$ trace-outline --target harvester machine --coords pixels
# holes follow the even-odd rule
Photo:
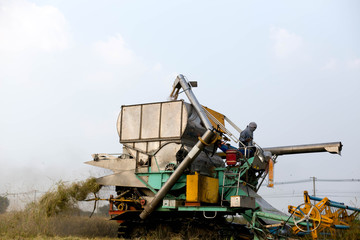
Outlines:
[[[93,161],[87,162],[88,164],[112,170],[114,174],[98,178],[97,181],[100,185],[115,186],[117,195],[109,198],[111,219],[116,220],[120,223],[119,236],[128,238],[134,226],[166,223],[174,223],[179,229],[182,223],[196,222],[205,225],[217,226],[221,229],[232,229],[231,237],[246,239],[267,239],[272,236],[278,235],[287,236],[291,228],[275,222],[283,223],[288,220],[289,216],[274,208],[256,193],[269,174],[269,184],[272,185],[272,169],[277,156],[283,155],[316,152],[326,152],[340,154],[342,146],[340,142],[268,148],[262,148],[256,144],[252,146],[244,146],[238,139],[241,130],[226,116],[200,104],[191,89],[196,86],[197,82],[188,82],[183,75],[178,75],[174,83],[169,101],[122,106],[117,122],[117,129],[123,149],[121,154],[93,154]],[[229,223],[228,218],[241,215],[248,223],[247,227]],[[177,100],[179,93],[185,93],[189,101]],[[228,125],[237,131],[236,135],[230,132]],[[240,148],[229,145],[231,139]],[[224,152],[219,152],[219,147]]]

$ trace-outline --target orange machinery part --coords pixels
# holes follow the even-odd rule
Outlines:
[[[268,185],[266,186],[270,187],[273,187],[274,185],[274,163],[273,159],[271,159],[269,160],[268,169]]]

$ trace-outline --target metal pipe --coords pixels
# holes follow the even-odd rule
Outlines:
[[[342,147],[342,143],[340,142],[333,142],[329,143],[311,144],[304,145],[300,145],[288,146],[277,147],[263,148],[264,151],[268,151],[272,153],[274,155],[285,155],[296,154],[307,153],[320,152],[324,152],[335,153],[340,155],[341,153]]]
[[[206,129],[211,129],[213,128],[211,123],[208,118],[205,111],[201,105],[198,101],[191,89],[191,88],[190,84],[186,81],[184,76],[181,74],[179,74],[175,80],[173,88],[183,88],[184,91],[193,107],[194,107]]]
[[[181,176],[185,170],[201,152],[204,149],[205,145],[202,141],[198,141],[196,144],[190,151],[185,158],[172,174],[166,182],[162,187],[157,193],[154,198],[145,208],[141,213],[140,216],[141,219],[146,219],[148,215],[150,215],[160,202]],[[202,137],[202,139],[205,143],[209,143],[212,139],[214,135],[214,134],[211,130],[207,130]]]
[[[329,200],[329,206],[343,209],[348,209],[354,211],[360,212],[360,209],[358,208],[353,207],[345,205],[342,203],[337,202]],[[313,196],[309,196],[310,199],[313,200],[317,201],[321,201],[323,199]]]
[[[333,225],[335,229],[349,229],[350,227],[351,226],[341,225]]]
[[[316,178],[314,177],[312,177],[313,185],[313,193],[315,197],[316,195],[315,182]]]
[[[358,208],[353,207],[345,205],[333,203],[329,203],[329,206],[343,209],[348,209],[354,211],[360,212],[360,209]]]
[[[320,201],[324,200],[323,199],[319,197],[313,196],[308,195],[310,199],[311,200]],[[330,203],[341,204],[339,205],[344,205],[344,203],[334,201],[330,200],[329,201]]]

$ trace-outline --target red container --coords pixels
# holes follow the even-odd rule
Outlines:
[[[226,162],[228,166],[232,166],[236,165],[237,161],[237,157],[238,151],[235,149],[228,149],[226,152]]]

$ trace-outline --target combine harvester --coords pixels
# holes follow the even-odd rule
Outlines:
[[[174,83],[171,95],[171,101],[122,106],[117,122],[117,129],[123,149],[123,154],[93,154],[93,161],[86,162],[87,164],[112,170],[114,174],[96,179],[100,185],[115,186],[117,196],[110,196],[110,218],[119,222],[119,237],[130,237],[132,232],[140,226],[144,227],[156,224],[168,224],[180,229],[185,225],[191,223],[222,230],[224,238],[247,239],[265,239],[286,238],[292,234],[291,228],[297,226],[302,229],[299,233],[315,231],[317,226],[308,213],[314,211],[307,206],[305,213],[299,208],[291,209],[293,217],[286,215],[273,207],[257,194],[266,176],[270,175],[269,184],[273,182],[272,175],[274,162],[279,155],[319,152],[340,153],[342,146],[341,142],[268,148],[262,148],[257,145],[248,147],[244,146],[238,149],[230,146],[226,153],[217,153],[217,147],[231,140],[239,144],[239,139],[225,127],[225,122],[238,131],[237,136],[242,131],[224,115],[200,105],[191,88],[196,86],[197,82],[188,82],[183,75],[179,75]],[[240,215],[247,221],[249,225],[231,224],[225,218]],[[179,92],[185,93],[190,103],[177,99]],[[254,154],[249,154],[249,149],[256,150]],[[299,212],[307,215],[302,217]]]

